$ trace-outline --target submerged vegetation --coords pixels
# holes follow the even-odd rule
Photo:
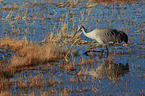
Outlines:
[[[143,1],[131,0],[88,0],[90,1],[82,0],[66,0],[66,2],[63,0],[40,0],[33,2],[30,0],[25,1],[21,0],[16,3],[2,0],[0,3],[1,7],[0,8],[0,26],[1,30],[0,35],[1,39],[0,40],[0,95],[4,96],[9,95],[23,95],[34,96],[38,94],[42,96],[57,95],[88,95],[130,95],[134,94],[144,96],[144,80],[145,76],[144,71],[144,47],[145,43],[144,34],[144,11],[142,6]],[[88,32],[96,27],[99,28],[105,27],[106,28],[113,28],[124,31],[129,35],[129,45],[117,44],[110,46],[109,52],[110,50],[109,56],[106,56],[106,51],[102,54],[98,52],[92,52],[96,50],[102,50],[102,46],[98,43],[87,38],[80,32],[73,38],[77,25],[82,25],[86,26]],[[139,86],[139,89],[133,89],[134,86]],[[135,8],[128,5],[132,3]],[[88,55],[84,54],[85,52],[89,52]]]

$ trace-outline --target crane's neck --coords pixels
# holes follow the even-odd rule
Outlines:
[[[81,29],[83,33],[87,36],[86,30],[84,26],[83,26],[79,29]]]
[[[85,36],[89,37],[89,38],[93,39],[97,38],[94,36],[96,36],[94,32],[92,31],[88,33],[86,33],[86,28],[85,30],[84,26],[82,26],[81,29]]]

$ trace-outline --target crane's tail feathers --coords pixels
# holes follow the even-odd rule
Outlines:
[[[122,31],[118,31],[120,32],[122,36],[121,41],[125,41],[123,42],[128,43],[128,38],[127,34]]]

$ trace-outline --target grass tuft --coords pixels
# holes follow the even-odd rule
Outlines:
[[[27,40],[23,39],[22,40],[12,39],[7,37],[7,39],[6,37],[3,41],[1,38],[0,43],[0,47],[2,47],[6,49],[14,50],[15,51],[21,49],[22,47],[27,45],[28,44]]]
[[[30,43],[29,45],[21,47],[23,48],[19,50],[18,50],[11,60],[11,61],[10,65],[15,66],[23,66],[23,65],[25,66],[30,65],[34,65],[39,63],[43,63],[50,60],[50,59],[58,57],[56,55],[58,54],[54,51],[56,51],[56,47],[51,44],[46,45],[42,46],[41,46],[37,44]]]
[[[21,72],[21,71],[26,69],[27,68],[36,66],[40,64],[43,64],[57,61],[58,59],[63,58],[65,53],[64,51],[65,50],[61,48],[59,44],[52,43],[48,43],[41,45],[37,44],[39,43],[35,43],[29,42],[29,43],[25,40],[20,40],[7,38],[3,40],[1,40],[0,45],[3,48],[15,51],[15,55],[11,58],[11,60],[5,68],[3,70],[3,66],[1,64],[0,69],[1,69],[0,74],[3,78],[8,77],[10,76],[7,76],[7,73],[16,74],[17,72]]]

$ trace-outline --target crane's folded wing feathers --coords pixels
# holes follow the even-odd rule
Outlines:
[[[128,37],[125,33],[121,31],[117,31],[116,29],[98,29],[94,30],[98,32],[96,32],[96,38],[95,38],[99,43],[106,44],[110,44],[111,43],[112,44],[117,43],[121,43],[123,41],[127,43],[128,41]]]

